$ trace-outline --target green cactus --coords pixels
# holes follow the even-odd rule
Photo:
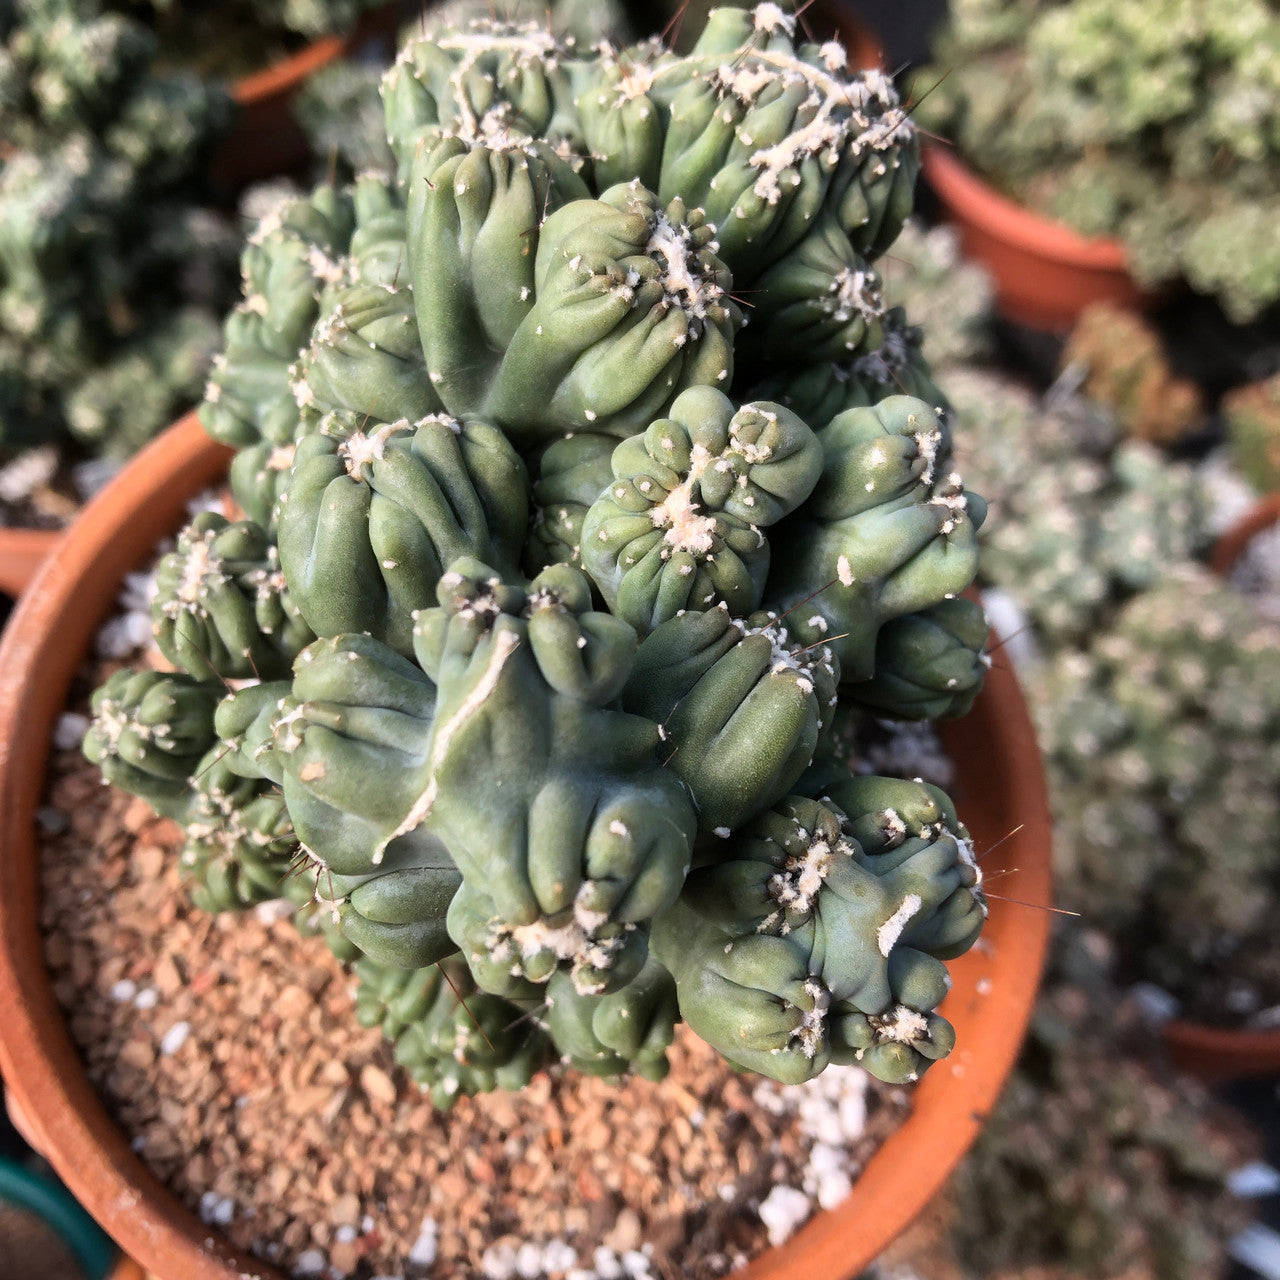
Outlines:
[[[1273,836],[1280,810],[1280,634],[1257,617],[1244,597],[1191,566],[1181,566],[1123,607],[1112,629],[1084,651],[1068,651],[1049,665],[1035,707],[1052,780],[1064,875],[1062,900],[1104,924],[1116,936],[1125,970],[1161,984],[1212,1021],[1242,1017],[1280,1002],[1267,904],[1274,877]]]
[[[284,579],[277,549],[263,529],[250,521],[230,522],[215,512],[203,511],[181,532],[176,550],[162,558],[157,569],[157,588],[152,610],[157,645],[170,661],[197,678],[276,678],[289,670],[293,657],[313,639]]]
[[[985,502],[965,490],[951,463],[950,435],[939,411],[922,400],[894,395],[876,405],[841,412],[818,434],[826,457],[822,477],[772,565],[769,591],[781,606],[793,606],[812,596],[812,605],[796,612],[795,634],[810,642],[825,642],[840,661],[844,681],[869,680],[875,669],[875,637],[883,623],[957,594],[972,580],[978,564],[976,530],[985,516]]]
[[[951,470],[950,420],[902,310],[884,306],[875,264],[906,218],[916,164],[914,131],[882,75],[850,73],[837,46],[796,44],[792,14],[766,3],[753,12],[718,11],[687,56],[650,43],[589,49],[533,26],[478,20],[462,29],[426,22],[382,83],[394,168],[280,203],[255,230],[242,256],[243,302],[231,312],[200,416],[236,452],[230,479],[247,521],[200,516],[161,567],[156,613],[161,649],[195,675],[214,677],[199,745],[143,783],[187,825],[186,867],[202,904],[222,909],[282,893],[343,960],[359,957],[361,1017],[394,1039],[397,1058],[438,1100],[524,1081],[553,1055],[584,1073],[660,1078],[681,1016],[736,1063],[792,1080],[841,1060],[901,1082],[950,1049],[952,1030],[936,1013],[950,959],[975,938],[985,904],[964,831],[941,792],[825,768],[844,721],[960,713],[981,685],[985,626],[980,610],[955,597],[971,584],[982,504]],[[746,287],[759,300],[747,327],[731,291]],[[138,769],[142,734],[132,730],[126,762]]]
[[[551,1045],[543,1029],[522,1009],[501,998],[478,990],[468,968],[457,956],[418,970],[389,969],[364,958],[353,965],[359,983],[356,993],[356,1018],[363,1026],[379,1026],[394,1045],[395,1059],[444,1111],[459,1098],[500,1088],[521,1089],[551,1058]]]
[[[82,745],[86,756],[100,767],[108,781],[147,800],[161,814],[172,817],[184,812],[191,795],[190,779],[209,750],[215,747],[214,710],[219,698],[219,687],[182,673],[121,670],[94,692],[91,704],[93,720]]]
[[[157,70],[157,39],[144,24],[118,13],[103,12],[96,0],[20,0],[0,13],[0,134],[6,145],[0,168],[0,347],[14,348],[13,390],[0,397],[0,451],[49,440],[69,448],[77,441],[98,454],[123,460],[196,398],[216,345],[216,317],[234,297],[235,232],[204,203],[199,176],[211,147],[230,119],[230,100],[223,90],[188,73]]]
[[[581,555],[585,566],[612,611],[644,634],[686,609],[707,610],[724,602],[734,617],[752,613],[760,606],[769,565],[769,545],[761,530],[777,523],[808,498],[822,471],[822,449],[813,432],[794,413],[767,401],[736,407],[726,396],[708,385],[683,391],[665,416],[620,445],[612,455],[613,482],[588,510],[582,528]]]
[[[961,597],[943,601],[918,613],[902,615],[886,623],[877,635],[874,673],[868,681],[847,684],[843,692],[848,704],[866,712],[891,719],[928,720],[958,717],[968,713],[978,695],[991,660],[986,651],[989,628],[981,606]]]
[[[1070,2],[1005,0],[1000,3],[959,5],[934,45],[935,65],[921,69],[914,82],[921,122],[956,144],[966,162],[1005,192],[1088,236],[1111,235],[1124,241],[1132,270],[1144,285],[1159,285],[1183,277],[1197,290],[1213,295],[1237,324],[1255,319],[1280,297],[1280,246],[1275,233],[1280,197],[1277,157],[1280,141],[1273,69],[1280,47],[1280,18],[1266,0],[1074,0]]]
[[[1106,626],[1124,600],[1158,582],[1170,567],[1203,554],[1209,547],[1211,498],[1207,480],[1187,464],[1169,461],[1144,442],[1120,442],[1119,426],[1109,412],[1061,388],[1040,402],[1016,384],[994,372],[955,369],[947,380],[956,409],[956,452],[963,473],[998,509],[1002,517],[983,538],[981,580],[1011,594],[1035,625],[1037,637],[1046,644],[1081,643]]]
[[[1260,493],[1280,492],[1280,374],[1267,379],[1236,389],[1224,396],[1221,407],[1226,426],[1232,457],[1237,467]]]
[[[622,694],[623,707],[659,723],[670,751],[665,765],[686,783],[697,807],[700,828],[725,835],[786,795],[811,760],[836,699],[839,670],[829,649],[822,645],[801,652],[789,628],[771,612],[736,620],[725,607],[700,613],[683,613],[656,629],[639,647],[634,668]]]
[[[949,1024],[932,1012],[949,987],[942,959],[959,954],[975,939],[986,912],[968,836],[942,794],[924,785],[869,778],[845,782],[826,803],[791,797],[730,838],[715,862],[691,873],[676,905],[659,917],[652,934],[653,953],[675,976],[682,1015],[701,1036],[733,1062],[794,1083],[817,1074],[829,1062],[861,1062],[881,1079],[913,1079],[952,1047],[954,1036]],[[850,946],[849,933],[863,940]]]

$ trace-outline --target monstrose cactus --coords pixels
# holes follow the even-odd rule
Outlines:
[[[949,416],[905,315],[885,306],[874,264],[911,210],[916,135],[883,74],[852,71],[839,44],[801,44],[795,15],[768,4],[715,11],[687,56],[654,42],[585,50],[532,26],[484,20],[414,38],[382,84],[395,173],[287,200],[255,230],[243,254],[244,288],[200,411],[207,430],[236,449],[229,486],[246,518],[199,515],[161,563],[154,612],[158,645],[179,672],[115,676],[99,695],[86,749],[106,773],[187,826],[183,866],[211,908],[259,901],[274,877],[314,901],[334,949],[357,960],[359,1017],[395,1040],[397,1057],[443,1106],[459,1094],[518,1084],[555,1056],[591,1074],[660,1077],[680,1018],[735,1064],[791,1081],[855,1060],[889,1081],[913,1080],[954,1043],[938,1005],[949,986],[945,964],[977,938],[987,909],[969,836],[947,797],[923,782],[860,776],[833,744],[857,718],[917,719],[966,711],[985,671],[985,620],[967,599],[984,505],[954,470]]]

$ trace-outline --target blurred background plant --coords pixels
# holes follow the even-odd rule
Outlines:
[[[916,118],[956,146],[966,163],[1005,194],[1090,236],[1117,236],[1124,242],[1135,277],[1149,287],[1184,279],[1202,293],[1214,296],[1237,324],[1256,319],[1280,298],[1280,13],[1265,0],[953,0],[948,21],[934,40],[934,62],[915,75]]]

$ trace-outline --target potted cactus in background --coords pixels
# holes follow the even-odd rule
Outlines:
[[[58,447],[74,437],[95,455],[124,459],[197,396],[218,340],[218,317],[234,284],[236,234],[198,198],[200,168],[231,112],[224,93],[190,74],[154,72],[156,40],[141,24],[88,3],[53,0],[10,7],[0,17],[0,329],[0,444],[6,461],[36,447],[6,472],[6,491],[16,517],[34,525],[59,526],[75,504],[59,471]],[[3,585],[12,591],[24,584],[23,552],[44,552],[47,538],[23,528]]]
[[[1063,330],[1086,301],[1140,302],[1141,292],[1184,280],[1196,291],[1214,297],[1233,323],[1246,323],[1266,313],[1280,297],[1280,253],[1274,93],[1270,76],[1280,50],[1280,19],[1264,0],[1216,3],[1074,0],[1066,4],[969,0],[955,5],[935,48],[935,62],[914,77],[921,121],[957,146],[957,158],[940,148],[930,157],[940,196],[966,226],[967,247],[995,270],[1002,303],[1013,320]],[[1034,270],[1034,257],[1065,274],[1040,292],[1012,272]],[[1066,268],[1071,264],[1103,273],[1074,293]],[[962,206],[981,199],[983,211],[971,220]],[[1030,218],[1007,206],[1010,200],[1032,212]],[[1009,254],[1031,252],[1016,265]],[[1050,221],[1037,232],[1034,215]],[[1124,283],[1126,267],[1138,285]]]
[[[886,308],[876,267],[911,209],[917,138],[886,77],[852,71],[839,44],[802,42],[795,15],[772,3],[714,12],[687,56],[650,41],[625,49],[572,50],[539,26],[481,22],[411,40],[382,86],[395,170],[285,201],[252,234],[243,256],[244,298],[230,315],[199,418],[231,449],[230,490],[244,518],[199,514],[156,568],[155,640],[172,670],[122,670],[98,690],[84,749],[106,776],[185,827],[184,865],[199,901],[219,910],[273,898],[291,868],[305,917],[356,963],[359,1017],[396,1038],[398,1056],[439,1101],[523,1082],[553,1057],[591,1074],[659,1076],[680,1019],[732,1064],[790,1083],[854,1062],[887,1082],[912,1083],[952,1049],[947,964],[971,948],[989,912],[972,841],[949,797],[929,783],[856,773],[850,756],[860,723],[956,716],[974,704],[988,664],[982,610],[961,595],[974,579],[984,504],[953,469],[950,421],[904,314]],[[993,996],[979,1098],[938,1142],[932,1187],[961,1151],[1011,1058],[1038,969],[1044,921],[1003,930],[1008,986]],[[186,435],[154,451],[216,470],[221,455]],[[1016,723],[994,758],[1035,757]],[[1042,814],[1031,812],[1029,858],[1044,857]],[[222,1265],[187,1242],[180,1256],[223,1275]],[[825,1267],[848,1266],[829,1230]],[[1030,873],[1024,893],[1044,896],[1042,873]]]

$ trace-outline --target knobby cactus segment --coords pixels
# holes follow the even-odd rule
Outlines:
[[[811,760],[835,702],[839,670],[828,648],[820,645],[801,653],[783,622],[767,612],[736,620],[725,607],[701,613],[683,613],[655,630],[640,646],[633,673],[623,691],[622,705],[661,724],[668,751],[666,767],[683,780],[694,797],[700,829],[724,836],[788,793]]]
[[[674,899],[690,860],[695,823],[692,807],[680,780],[660,767],[658,725],[610,707],[629,674],[635,649],[635,632],[618,618],[591,610],[587,581],[569,566],[554,566],[533,580],[528,591],[503,584],[486,565],[461,560],[439,582],[440,608],[421,614],[415,636],[416,656],[441,690],[430,750],[430,781],[399,829],[426,821],[439,832],[463,875],[464,886],[450,909],[450,928],[482,986],[503,995],[530,994],[558,968],[566,968],[582,992],[612,990],[633,976],[645,959],[643,924]]]
[[[648,426],[685,388],[726,383],[732,377],[733,335],[742,318],[728,294],[732,282],[699,209],[691,211],[677,198],[664,205],[637,183],[607,189],[598,200],[575,200],[546,217],[538,236],[533,304],[513,334],[486,397],[483,409],[517,441],[582,430],[627,436]]]
[[[101,768],[106,780],[147,800],[162,816],[175,817],[183,812],[191,795],[191,778],[203,758],[216,742],[213,718],[221,686],[206,683],[186,674],[123,670],[114,674],[94,694],[91,701],[93,720],[82,745],[86,756]]]
[[[179,537],[177,549],[160,561],[152,610],[156,643],[167,658],[196,678],[275,678],[288,671],[294,656],[315,637],[298,610],[279,564],[279,552],[265,531],[251,521],[232,522],[212,511],[200,513]]]
[[[414,611],[430,605],[443,570],[460,555],[482,555],[512,572],[518,563],[527,523],[527,472],[502,432],[479,421],[464,422],[439,414],[374,424],[347,414],[331,414],[298,443],[290,477],[279,506],[280,557],[300,610],[319,635],[365,630],[407,654],[411,649]]]
[[[788,607],[812,595],[812,608],[797,609],[796,634],[811,641],[826,640],[839,659],[845,681],[868,680],[874,673],[876,632],[890,619],[931,606],[969,586],[977,570],[976,528],[985,515],[985,503],[966,491],[958,474],[951,470],[950,436],[940,413],[925,402],[897,395],[868,408],[850,410],[837,416],[819,434],[826,458],[822,477],[776,558],[769,585],[771,601]]]
[[[278,893],[359,977],[359,1017],[394,1040],[396,1057],[442,1106],[476,1091],[521,1085],[554,1058],[588,1074],[661,1076],[680,1019],[737,1064],[789,1081],[853,1060],[889,1080],[909,1080],[951,1047],[951,1027],[934,1012],[947,987],[945,964],[976,937],[985,906],[967,837],[946,797],[922,784],[858,776],[847,745],[872,721],[961,714],[985,673],[985,620],[967,600],[983,507],[952,470],[948,405],[920,355],[921,335],[884,298],[875,264],[909,210],[916,137],[884,77],[850,72],[838,45],[798,45],[793,15],[771,3],[714,13],[690,55],[653,42],[588,50],[531,25],[428,26],[383,81],[387,131],[398,170],[282,203],[255,232],[242,257],[244,289],[201,412],[209,431],[236,448],[231,487],[248,520],[200,515],[159,568],[158,645],[183,673],[122,673],[99,692],[85,750],[117,781],[187,827],[181,868],[197,903],[235,910]]]
[[[794,414],[768,401],[736,408],[731,399],[705,385],[686,390],[671,407],[670,413],[619,446],[611,457],[615,481],[590,508],[583,523],[581,553],[585,565],[612,610],[643,634],[687,609],[702,611],[724,602],[734,617],[750,613],[760,605],[769,564],[769,546],[762,531],[798,507],[808,496],[822,471],[821,447],[813,432]]]
[[[950,986],[942,959],[961,953],[976,938],[985,910],[966,833],[920,784],[903,783],[886,789],[846,786],[840,796],[850,807],[791,796],[731,837],[721,858],[690,873],[677,904],[654,923],[653,953],[675,976],[682,1014],[694,1029],[733,1062],[795,1082],[816,1075],[829,1062],[863,1062],[880,1078],[910,1080],[949,1050],[954,1038],[949,1024],[932,1012]],[[918,821],[921,809],[939,814],[931,823]],[[868,847],[857,839],[859,831],[871,832]],[[899,807],[874,808],[888,797]]]
[[[526,140],[504,146],[471,144],[447,135],[434,146],[424,146],[414,162],[409,187],[409,267],[423,264],[413,275],[413,296],[430,383],[452,413],[479,411],[513,337],[533,307],[537,288],[535,248],[544,218],[567,202],[590,199],[586,183],[545,143]]]
[[[841,694],[848,703],[872,714],[895,720],[914,720],[954,718],[968,713],[978,695],[991,660],[987,652],[988,626],[982,607],[966,598],[946,599],[920,612],[902,615],[885,623],[877,634],[874,675],[866,682],[847,684]]]
[[[447,1111],[458,1098],[502,1088],[521,1089],[553,1056],[552,1045],[542,1028],[524,1009],[504,999],[479,991],[464,961],[453,957],[417,970],[387,968],[365,958],[356,962],[356,1016],[363,1026],[378,1026],[394,1045],[395,1060],[421,1085],[429,1090],[436,1106]]]

